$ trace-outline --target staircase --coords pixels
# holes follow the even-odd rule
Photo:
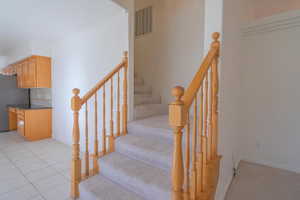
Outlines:
[[[71,190],[72,199],[93,200],[165,200],[169,199],[176,200],[213,200],[217,189],[221,156],[218,153],[218,70],[218,64],[220,44],[218,33],[214,33],[211,48],[187,90],[179,86],[172,89],[172,94],[176,99],[169,104],[169,115],[160,115],[159,106],[163,109],[162,104],[152,96],[151,88],[147,87],[142,79],[135,75],[135,113],[140,120],[127,123],[127,84],[128,56],[126,52],[121,63],[114,68],[111,72],[83,97],[79,97],[80,89],[73,89],[74,96],[71,101],[73,113],[73,132]],[[146,112],[139,111],[140,106],[144,106]],[[83,114],[83,121],[79,120],[79,113]],[[158,105],[158,110],[153,110],[153,105]],[[92,113],[93,123],[89,122]],[[101,107],[101,115],[97,114]],[[84,122],[81,128],[79,122]]]
[[[135,74],[134,79],[134,113],[135,119],[141,119],[157,115],[167,114],[167,106],[162,104],[161,103],[161,97],[157,95],[154,95],[151,87],[145,84],[144,80],[137,74]]]
[[[100,173],[85,181],[80,186],[81,198],[85,200],[96,200],[100,199],[111,200],[123,199],[130,200],[141,199],[152,200],[154,199],[161,200],[171,199],[171,182],[170,175],[172,151],[173,142],[171,137],[165,135],[172,135],[172,129],[165,129],[168,125],[168,116],[163,116],[153,117],[133,122],[128,124],[128,135],[116,139],[116,147],[114,152],[104,157],[99,159]],[[157,120],[162,121],[165,127],[156,127]]]

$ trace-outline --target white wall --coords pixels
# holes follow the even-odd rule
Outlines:
[[[80,88],[81,90],[80,96],[82,96],[90,89],[118,64],[121,62],[123,51],[128,49],[128,15],[124,10],[114,5],[117,8],[115,14],[107,19],[107,23],[101,23],[77,33],[76,33],[57,43],[53,48],[53,129],[54,137],[62,142],[70,144],[72,139],[72,123],[73,118],[70,103],[73,88]],[[99,116],[102,112],[101,95],[99,92]],[[90,126],[90,135],[93,135],[93,125],[91,122]],[[93,123],[93,109],[91,109],[90,118]],[[84,122],[82,117],[80,125],[83,129]],[[99,134],[101,131],[101,127],[99,123]],[[93,100],[89,105],[93,107]],[[81,117],[83,116],[83,112],[81,112]]]
[[[10,64],[27,57],[32,55],[36,55],[47,56],[51,57],[52,53],[51,50],[52,43],[50,42],[39,40],[30,40],[23,44],[8,50],[5,52],[6,60],[7,64]]]
[[[239,153],[240,117],[240,91],[241,79],[240,75],[241,59],[241,33],[240,28],[244,18],[246,7],[245,2],[240,0],[216,0],[212,1],[208,0],[206,3],[205,34],[205,47],[206,51],[210,47],[211,39],[211,33],[216,31],[221,32],[221,58],[219,67],[220,79],[219,112],[219,153],[223,156],[221,164],[220,177],[216,198],[218,200],[223,200],[233,177],[233,168],[236,167],[240,159]]]
[[[297,172],[300,173],[300,150],[299,146],[300,136],[299,132],[300,128],[299,118],[300,108],[299,104],[300,100],[300,96],[298,91],[300,67],[299,66],[299,49],[300,43],[299,38],[300,30],[299,26],[300,10],[299,11],[287,13],[275,16],[255,22],[244,28],[244,53],[242,69],[242,84],[243,90],[242,97],[243,109],[241,115],[243,123],[242,134],[243,134],[242,143],[243,158],[249,161],[260,163]]]
[[[153,87],[155,93],[161,95],[164,104],[168,104],[173,98],[170,93],[172,88],[177,85],[182,85],[186,87],[192,79],[200,64],[203,54],[204,22],[204,0],[191,0],[187,1],[173,0],[154,0],[152,1],[137,1],[136,9],[140,9],[148,4],[153,5],[153,14],[154,18],[153,29],[153,33],[147,35],[136,39],[135,50],[135,62],[136,72],[143,77],[148,85]]]
[[[7,62],[7,57],[5,56],[0,56],[0,69],[4,68],[5,66],[6,68]]]

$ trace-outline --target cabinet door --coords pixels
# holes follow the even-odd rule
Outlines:
[[[17,116],[16,111],[12,111],[14,110],[10,108],[8,111],[9,123],[9,131],[17,130]]]
[[[18,88],[23,88],[23,70],[21,65],[19,63],[17,66],[16,64],[17,76],[17,84]]]
[[[22,88],[28,88],[29,74],[28,70],[29,71],[27,62],[25,61],[24,61],[19,65],[21,65],[22,71],[22,82],[23,80]]]
[[[37,80],[36,78],[37,86],[35,87],[40,88],[51,88],[51,58],[47,57],[43,57],[39,56],[36,59],[36,68]]]
[[[35,88],[36,86],[36,64],[34,59],[27,59],[29,60],[25,60],[23,64],[23,67],[25,71],[24,75],[25,81],[25,88]]]

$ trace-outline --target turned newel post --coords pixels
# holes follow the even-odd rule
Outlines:
[[[182,130],[184,127],[186,123],[186,119],[187,115],[185,111],[184,101],[183,103],[182,98],[184,94],[184,88],[178,86],[172,89],[172,95],[177,99],[169,105],[169,122],[172,127],[174,131],[174,140],[172,170],[171,174],[172,178],[172,200],[182,200],[183,198],[183,191],[184,173],[183,164],[182,141]]]
[[[81,108],[81,98],[78,96],[80,92],[80,90],[76,88],[72,90],[74,95],[71,100],[71,107],[73,111],[73,135],[72,156],[71,177],[71,197],[75,199],[79,197],[79,183],[81,180],[81,169],[80,150],[80,146],[79,144],[80,140],[79,119],[79,111]]]
[[[128,76],[127,78],[128,70],[128,52],[126,51],[125,50],[123,58],[124,68],[124,73],[123,90],[123,131],[122,131],[124,136],[125,135],[127,134],[127,130],[128,114],[128,102],[127,104],[128,98]]]

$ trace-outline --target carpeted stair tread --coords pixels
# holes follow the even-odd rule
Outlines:
[[[141,160],[153,166],[161,168],[168,171],[171,167],[173,143],[169,140],[162,137],[156,137],[151,135],[147,136],[145,135],[131,134],[125,135],[127,136],[119,137],[116,141],[116,151],[120,153],[125,154],[129,157],[139,160]]]
[[[99,160],[100,170],[101,174],[106,177],[128,189],[138,194],[148,200],[163,200],[170,199],[170,190],[171,186],[170,179],[170,174],[164,170],[147,164],[141,161],[136,160],[128,157],[126,155],[115,152],[104,157]]]
[[[119,185],[114,183],[108,179],[100,175],[96,175],[84,181],[79,185],[80,187],[80,199],[85,200],[143,200],[143,198]]]
[[[148,135],[161,136],[168,139],[173,139],[173,132],[170,126],[169,125],[168,119],[168,115],[158,115],[160,116],[155,116],[144,119],[131,122],[128,125],[128,129],[129,133],[134,134],[141,134]]]

